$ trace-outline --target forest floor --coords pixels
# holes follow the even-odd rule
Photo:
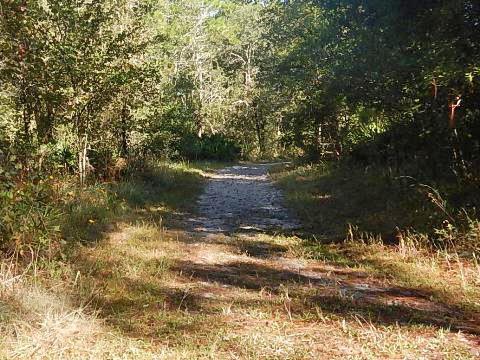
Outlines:
[[[478,298],[468,285],[478,286],[479,268],[412,249],[356,242],[321,244],[299,230],[299,221],[284,206],[282,195],[267,176],[268,165],[254,164],[219,169],[185,169],[186,181],[163,174],[157,180],[154,175],[148,180],[162,184],[171,181],[169,196],[150,191],[142,201],[124,189],[132,203],[115,221],[115,226],[105,228],[95,242],[70,250],[64,260],[38,265],[25,275],[14,273],[12,264],[2,263],[0,283],[0,342],[5,358],[90,359],[457,359],[475,359],[480,357],[480,319],[477,312]]]

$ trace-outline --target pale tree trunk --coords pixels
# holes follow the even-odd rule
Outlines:
[[[265,139],[264,132],[264,124],[259,113],[258,105],[255,103],[252,104],[254,120],[256,132],[257,137],[259,146],[260,155],[265,155],[266,149]]]
[[[319,120],[317,123],[316,132],[316,139],[315,137],[316,144],[317,150],[318,148],[320,158],[323,158],[325,154],[323,135],[323,129],[322,124]]]
[[[89,137],[88,139],[88,128],[89,130],[88,121],[88,108],[87,113],[86,120],[82,121],[82,116],[81,112],[76,114],[77,136],[78,162],[78,168],[80,185],[83,186],[85,185],[88,173],[88,156],[87,154]],[[86,105],[85,107],[82,111],[86,109]]]
[[[79,176],[80,186],[84,186],[86,181],[87,175],[87,167],[88,159],[87,155],[88,143],[88,137],[86,133],[80,135],[78,141],[78,166]]]
[[[466,163],[464,159],[463,153],[461,148],[461,144],[459,138],[458,133],[456,128],[452,128],[452,150],[455,166],[459,171],[460,175],[461,176],[465,176],[468,172]]]
[[[131,117],[129,109],[127,105],[127,102],[125,102],[122,109],[121,116],[120,140],[120,152],[122,157],[127,157],[129,152],[129,147],[128,145],[129,141],[128,126],[129,128],[128,123]]]
[[[209,7],[204,7],[200,12],[195,20],[195,25],[192,31],[191,43],[190,43],[193,59],[193,64],[197,83],[196,90],[198,98],[198,108],[196,111],[195,115],[197,126],[197,134],[199,138],[202,138],[205,130],[204,117],[204,110],[206,98],[206,89],[205,68],[208,57],[208,52],[205,48],[205,31],[204,27],[210,11]]]
[[[204,82],[203,71],[201,67],[201,64],[198,64],[198,73],[197,77],[198,81],[198,88],[199,104],[199,108],[196,115],[197,119],[197,128],[198,132],[197,134],[199,138],[202,138],[204,131],[203,111],[204,97]]]

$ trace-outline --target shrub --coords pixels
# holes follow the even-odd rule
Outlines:
[[[232,140],[220,134],[215,134],[213,135],[207,135],[201,138],[199,138],[194,135],[185,136],[180,145],[180,154],[184,157],[193,160],[209,160],[232,161],[236,159],[240,156],[240,147]]]
[[[60,212],[54,205],[54,185],[53,178],[39,172],[32,171],[31,164],[19,161],[15,155],[5,155],[4,160],[0,162],[0,245],[3,250],[10,253],[14,251],[22,252],[28,248],[38,250],[43,250],[47,249],[60,230],[58,223]]]

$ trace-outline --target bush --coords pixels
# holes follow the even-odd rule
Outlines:
[[[22,252],[27,249],[43,250],[47,249],[60,230],[58,223],[61,214],[54,205],[54,187],[53,178],[39,172],[32,171],[31,164],[22,163],[13,155],[4,156],[4,161],[0,162],[0,246],[3,251],[10,253],[14,251]]]
[[[208,135],[201,138],[196,137],[195,135],[185,136],[180,145],[180,155],[185,158],[191,160],[206,160],[233,161],[239,157],[241,149],[233,140],[226,138],[224,135],[218,134]]]

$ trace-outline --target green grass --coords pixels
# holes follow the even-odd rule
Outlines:
[[[437,245],[445,247],[453,245],[471,251],[480,250],[480,229],[474,208],[467,205],[478,200],[478,195],[470,191],[471,186],[453,186],[447,183],[429,185],[423,184],[411,178],[391,173],[390,169],[374,168],[363,168],[325,163],[311,166],[281,166],[273,169],[272,176],[285,191],[288,204],[294,209],[303,222],[307,231],[324,241],[340,241],[352,236],[359,240],[370,240],[377,238],[386,243],[395,244],[399,242],[401,233],[409,233],[409,238],[419,245]],[[470,198],[465,197],[468,192]]]
[[[9,264],[7,260],[1,262],[0,315],[4,325],[0,330],[4,339],[16,344],[14,348],[0,340],[0,357],[14,354],[20,358],[35,356],[52,358],[81,357],[81,351],[73,351],[76,355],[69,355],[72,349],[85,347],[82,342],[85,338],[96,343],[103,343],[106,348],[94,350],[95,357],[103,358],[109,354],[127,354],[132,349],[131,359],[136,357],[147,344],[136,345],[122,334],[144,337],[164,331],[176,332],[175,322],[198,322],[185,316],[156,315],[157,303],[168,300],[177,301],[175,293],[170,294],[162,285],[171,264],[171,257],[165,248],[159,248],[159,244],[168,243],[164,227],[173,227],[192,210],[204,183],[204,172],[213,170],[224,165],[210,162],[188,163],[153,162],[144,172],[117,183],[96,183],[83,188],[77,187],[73,178],[54,179],[55,205],[59,211],[59,233],[53,233],[47,253],[32,254],[31,262],[26,268],[20,263]],[[61,336],[62,327],[72,327],[76,339]],[[15,341],[11,337],[15,328],[20,332]],[[155,325],[164,322],[163,329],[151,325],[154,316]],[[144,358],[154,358],[148,351]],[[105,330],[105,321],[112,330]],[[113,348],[108,345],[114,344],[122,349]],[[29,326],[37,322],[39,326]]]
[[[348,169],[336,168],[327,164],[282,169],[278,172],[273,172],[273,176],[286,191],[289,204],[293,207],[304,221],[309,230],[323,237],[341,237],[345,235],[349,224],[358,227],[360,231],[392,234],[397,226],[402,227],[416,219],[418,213],[412,214],[403,210],[410,199],[403,194],[391,191],[392,184],[385,181],[385,174],[367,173],[360,169]]]
[[[201,191],[204,181],[203,172],[212,171],[224,164],[206,162],[190,163],[176,163],[160,162],[151,165],[143,172],[117,183],[100,183],[92,185],[84,189],[69,186],[64,189],[65,204],[63,207],[62,236],[69,244],[78,242],[89,243],[101,240],[104,233],[117,223],[122,222],[133,222],[144,221],[165,226],[175,226],[176,222],[183,217],[185,213],[193,211],[196,197]]]

